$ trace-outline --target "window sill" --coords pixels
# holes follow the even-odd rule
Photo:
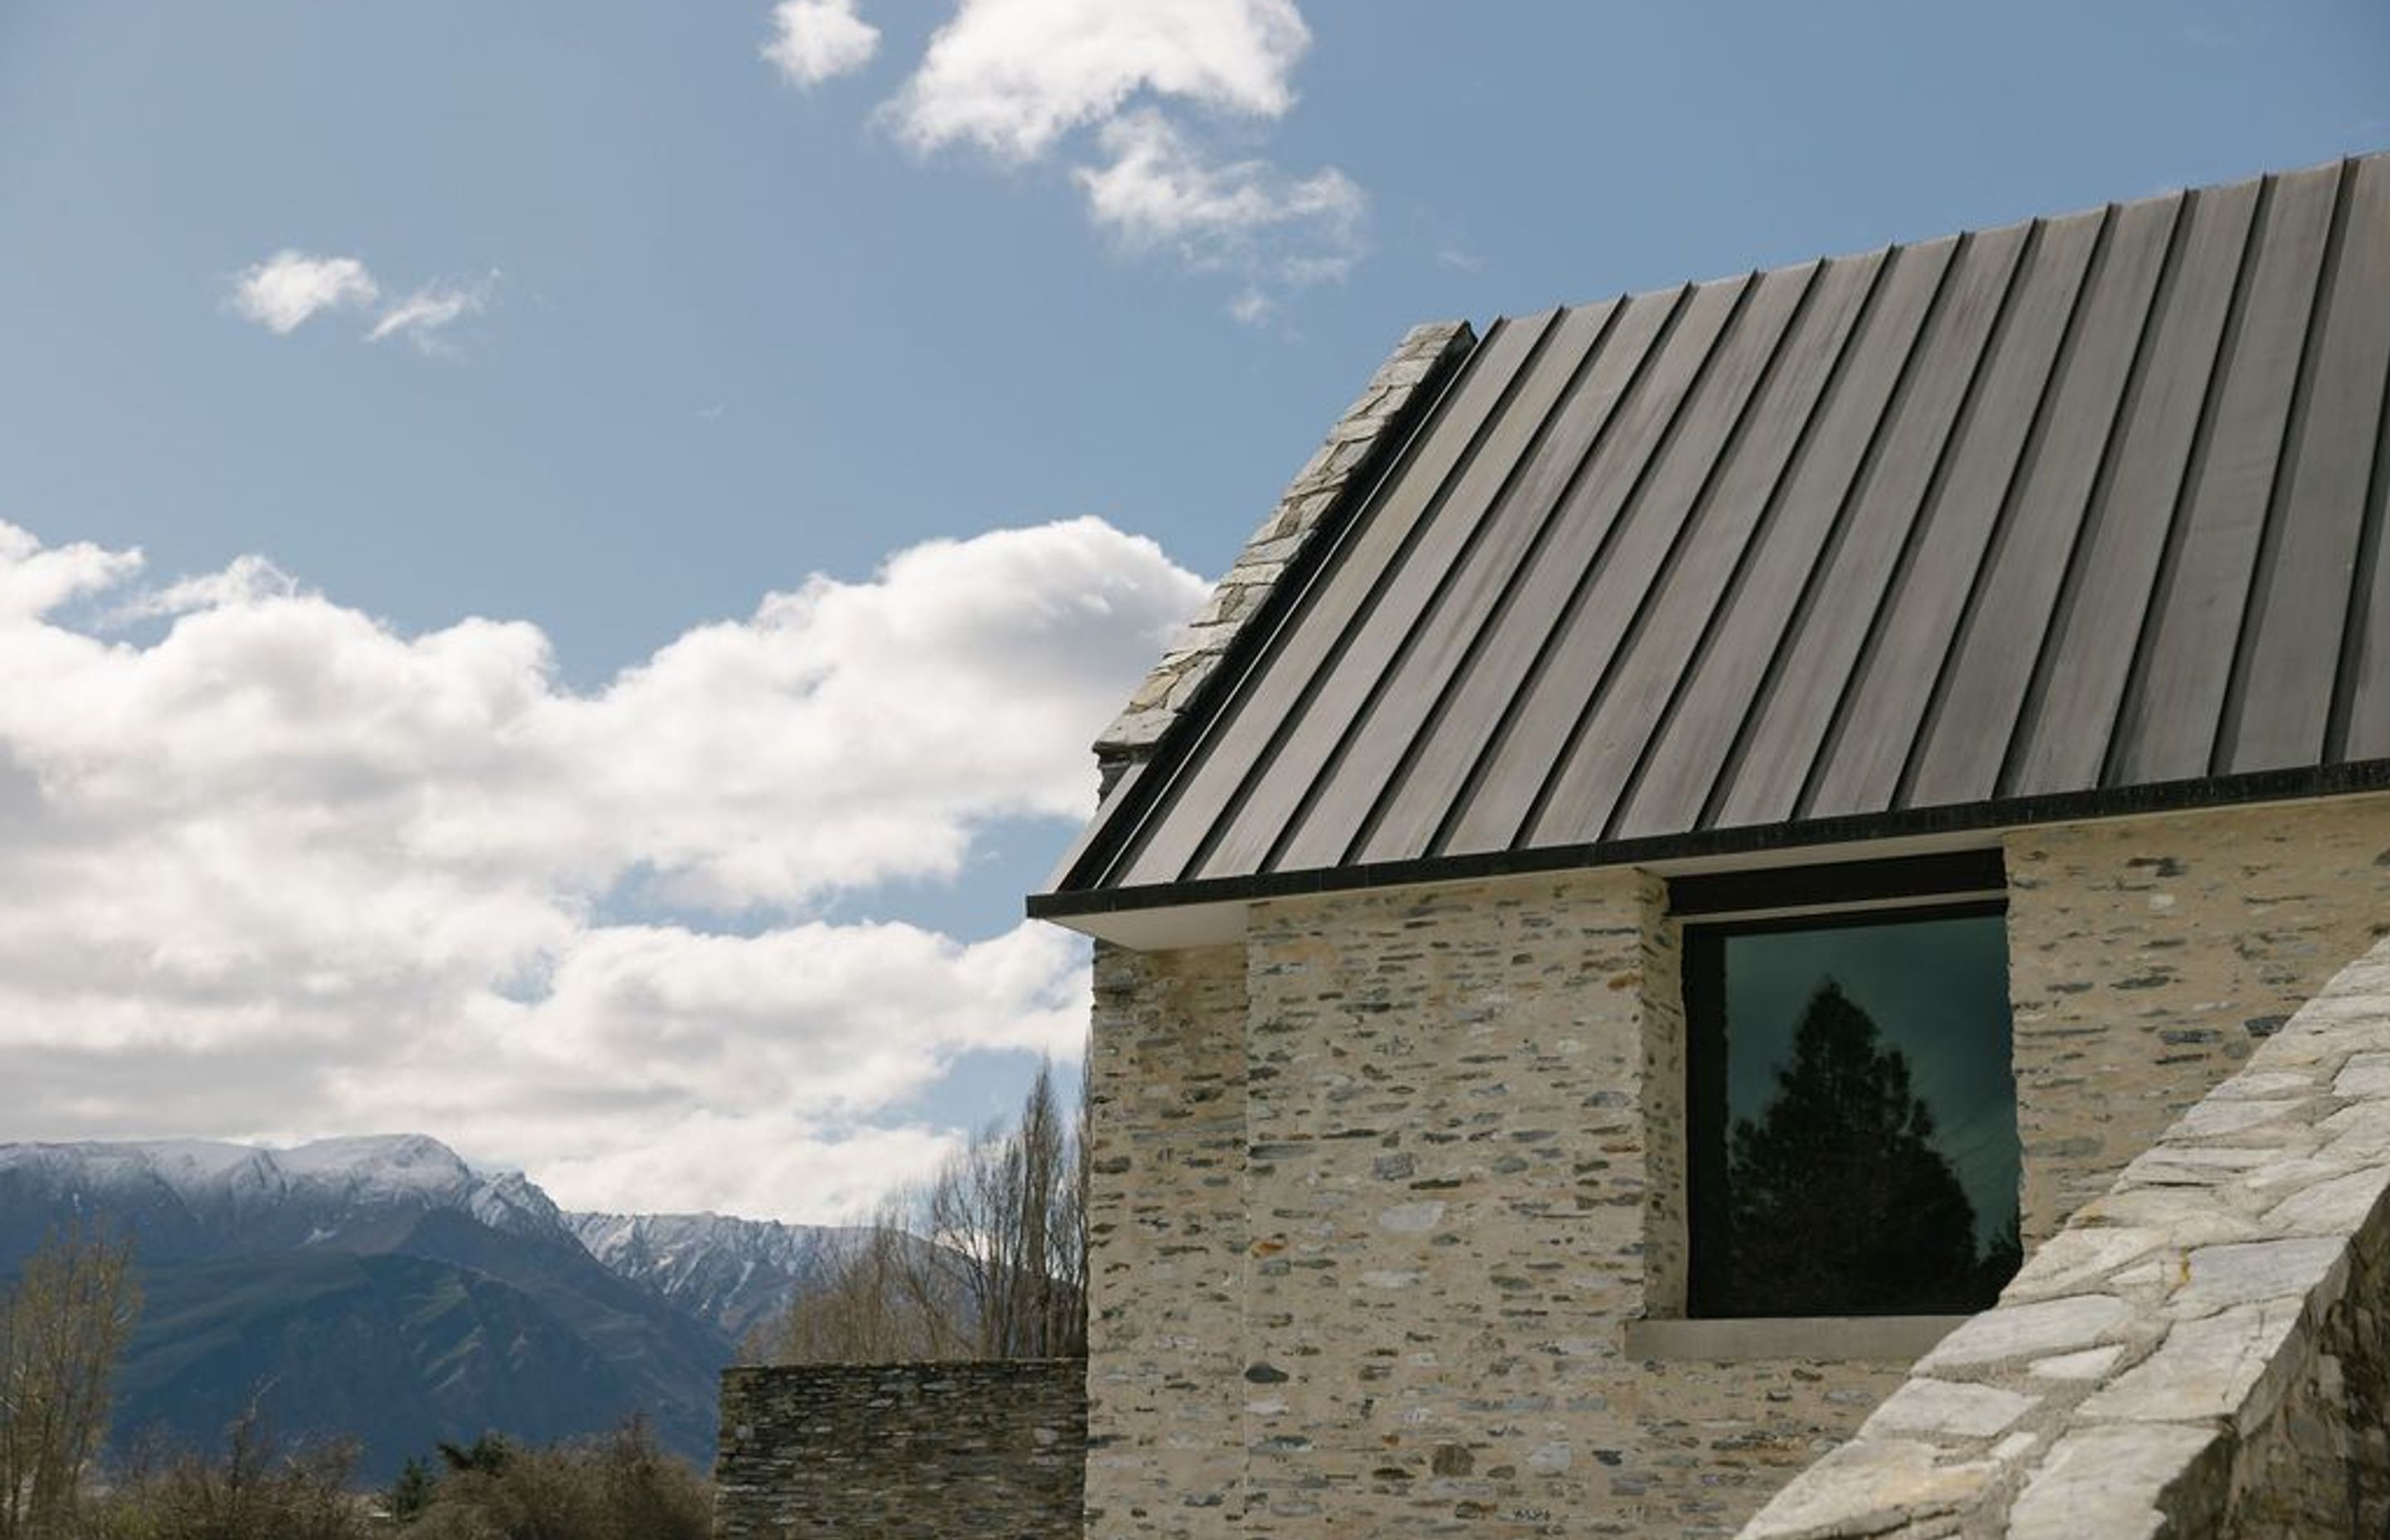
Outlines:
[[[1648,1361],[1730,1362],[1763,1360],[1846,1361],[1906,1365],[1924,1355],[1968,1315],[1880,1315],[1856,1316],[1678,1319],[1641,1319],[1625,1322],[1624,1348],[1627,1357]]]

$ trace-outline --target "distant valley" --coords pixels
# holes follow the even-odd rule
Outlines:
[[[643,1412],[666,1444],[702,1465],[713,1452],[717,1375],[746,1333],[781,1315],[858,1232],[711,1216],[565,1213],[522,1174],[480,1174],[440,1142],[415,1135],[324,1140],[284,1151],[203,1141],[0,1145],[0,1275],[13,1274],[47,1234],[69,1219],[94,1220],[133,1239],[146,1301],[119,1382],[115,1431],[120,1447],[148,1438],[205,1447],[256,1397],[275,1431],[289,1438],[353,1436],[363,1442],[362,1477],[386,1481],[408,1457],[491,1430],[534,1443],[604,1430]]]

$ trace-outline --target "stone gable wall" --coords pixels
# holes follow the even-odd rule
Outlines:
[[[1674,997],[1674,951],[1650,945],[1657,883],[1618,869],[1260,905],[1249,928],[1254,1235],[1245,1315],[1257,1386],[1248,1398],[1248,1503],[1240,1534],[1257,1536],[1723,1534],[1820,1449],[1844,1435],[1900,1377],[1890,1363],[1664,1362],[1637,1358],[1623,1339],[1624,1322],[1682,1308],[1648,1295],[1647,1198],[1653,1170],[1681,1171],[1676,1154],[1655,1163],[1654,1139],[1680,1145],[1681,1130],[1653,1119],[1645,1075],[1656,1059],[1644,1029],[1646,982],[1656,970]]]
[[[878,1540],[945,1540],[963,1534],[992,1540],[1074,1540],[1081,1533],[1082,1466],[1086,1437],[1085,1366],[1076,1361],[1036,1360],[862,1366],[736,1367],[723,1374],[713,1534],[717,1540],[805,1540],[869,1535]]]
[[[1730,1535],[1791,1476],[1847,1438],[1908,1373],[1905,1362],[1639,1357],[1628,1324],[1683,1313],[1683,1042],[1676,935],[1656,878],[1609,869],[1257,902],[1243,943],[1177,955],[1098,948],[1096,1049],[1098,1239],[1088,1499],[1090,1536]],[[2029,1244],[2049,1235],[2178,1115],[2236,1070],[2390,915],[2390,797],[2027,831],[2010,838],[2010,945]]]
[[[2162,1540],[2318,1540],[2390,1533],[2390,942],[2348,968],[2250,1056],[2244,1069],[2187,1111],[2027,1263],[1996,1307],[1951,1332],[1850,1442],[1789,1485],[1744,1531],[1745,1540],[1824,1540],[1844,1536]]]

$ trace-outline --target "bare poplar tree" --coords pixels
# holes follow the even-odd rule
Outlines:
[[[976,1355],[990,1358],[1071,1356],[1084,1352],[1085,1238],[1081,1138],[1066,1118],[1054,1088],[1050,1066],[1041,1066],[1011,1132],[987,1129],[946,1162],[931,1183],[926,1213],[930,1238],[959,1260],[972,1313]]]
[[[85,1471],[97,1454],[108,1427],[112,1379],[137,1310],[138,1291],[132,1275],[130,1247],[77,1226],[51,1237],[28,1261],[16,1285],[0,1303],[0,1540],[46,1540],[65,1533],[75,1513]]]
[[[1083,1058],[1079,1095],[1074,1110],[1064,1180],[1057,1187],[1061,1204],[1054,1227],[1056,1245],[1051,1273],[1058,1284],[1058,1299],[1064,1309],[1053,1335],[1050,1351],[1053,1356],[1083,1357],[1086,1356],[1090,1268],[1090,1189],[1092,1112],[1090,1068]]]
[[[970,1349],[956,1307],[959,1295],[951,1274],[941,1276],[928,1244],[905,1226],[908,1200],[903,1196],[888,1200],[838,1255],[821,1285],[800,1295],[776,1325],[749,1346],[749,1355],[765,1361],[790,1363],[870,1363],[934,1360],[968,1356]]]
[[[1087,1105],[1084,1093],[1074,1116],[1062,1109],[1048,1064],[1041,1066],[1011,1129],[990,1124],[953,1154],[921,1188],[892,1198],[875,1215],[866,1238],[842,1257],[824,1286],[799,1298],[772,1339],[757,1344],[763,1356],[787,1362],[884,1362],[909,1359],[1080,1356],[1086,1352]]]

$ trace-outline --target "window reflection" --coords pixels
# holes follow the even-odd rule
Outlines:
[[[1997,907],[1888,918],[1701,928],[1688,934],[1688,968],[1703,979],[1689,994],[1695,1011],[1695,1303],[1700,1314],[1757,1315],[1972,1312],[1989,1303],[2018,1264],[2019,1145],[2011,1072],[2004,926]]]

